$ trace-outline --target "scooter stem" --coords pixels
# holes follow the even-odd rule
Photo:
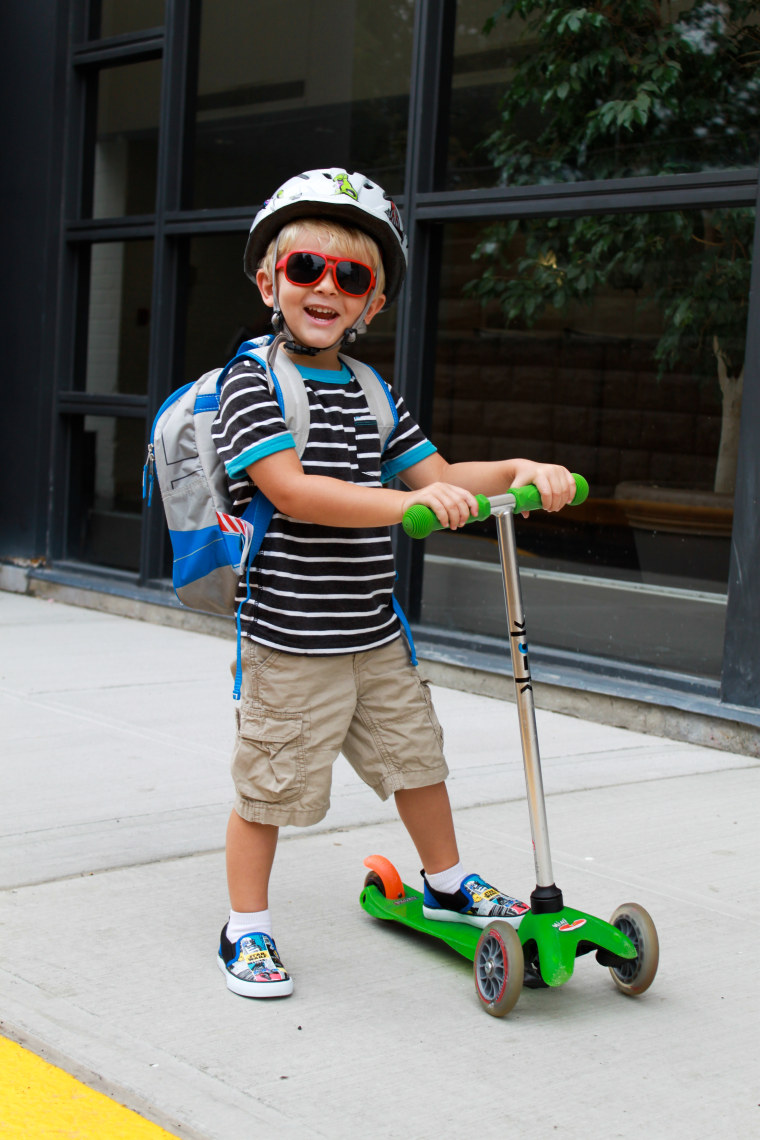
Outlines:
[[[514,681],[525,773],[528,805],[533,844],[537,887],[531,898],[531,907],[535,913],[549,913],[561,910],[563,906],[562,894],[554,883],[550,850],[532,684],[529,665],[526,626],[518,566],[514,522],[514,501],[497,504],[492,500],[492,512],[496,518],[500,556],[509,628]]]

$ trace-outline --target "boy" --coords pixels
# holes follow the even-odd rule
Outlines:
[[[447,792],[441,732],[427,689],[410,662],[392,600],[394,574],[389,531],[411,504],[427,504],[444,524],[456,530],[477,508],[473,493],[500,494],[512,486],[536,483],[546,510],[558,510],[574,498],[576,487],[567,469],[520,459],[449,465],[422,433],[395,392],[399,421],[381,456],[379,434],[360,386],[338,354],[398,295],[406,268],[406,241],[398,209],[376,184],[359,174],[333,169],[307,172],[287,181],[253,220],[244,266],[271,310],[276,337],[269,358],[276,375],[278,353],[286,352],[302,374],[312,416],[308,443],[300,461],[263,369],[250,360],[233,367],[225,381],[213,438],[227,471],[236,513],[243,510],[257,487],[274,503],[276,512],[251,570],[252,592],[242,611],[244,677],[232,769],[237,796],[227,831],[227,867],[231,912],[221,936],[218,961],[230,990],[246,997],[274,997],[292,994],[293,981],[276,951],[268,907],[268,885],[280,825],[310,825],[323,818],[329,806],[331,766],[340,751],[383,800],[391,794],[424,866],[424,912],[428,918],[485,925],[496,916],[518,925],[528,906],[492,887],[461,866]],[[381,486],[398,474],[410,490],[400,491]]]

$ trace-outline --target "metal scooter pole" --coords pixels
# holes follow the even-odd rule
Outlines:
[[[514,497],[507,495],[491,501],[492,513],[496,518],[500,557],[510,638],[516,701],[518,711],[536,874],[536,888],[531,895],[531,908],[535,914],[558,912],[564,907],[562,893],[556,886],[553,876],[532,685],[529,663],[526,624],[518,566],[514,521]]]

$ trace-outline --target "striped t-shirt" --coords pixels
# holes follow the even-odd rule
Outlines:
[[[361,651],[387,643],[399,635],[400,626],[391,604],[395,575],[389,527],[341,528],[304,523],[276,511],[250,572],[251,594],[240,615],[243,634],[262,644],[297,654],[328,655]],[[400,420],[381,457],[379,433],[360,385],[345,366],[338,372],[299,367],[309,399],[310,433],[301,461],[305,473],[329,476],[364,486],[378,487],[437,450],[411,417],[400,395],[392,392]],[[226,470],[235,515],[242,514],[257,489],[245,470],[261,458],[295,446],[276,401],[270,393],[264,368],[248,359],[232,368],[222,387],[220,410],[211,434]],[[238,586],[238,605],[246,596],[245,579]]]

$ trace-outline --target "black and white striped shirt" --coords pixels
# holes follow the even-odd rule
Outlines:
[[[262,644],[297,654],[326,655],[356,652],[387,643],[399,635],[400,625],[391,605],[395,574],[389,528],[341,528],[302,523],[276,511],[250,573],[251,597],[243,607],[240,624],[243,634]],[[309,399],[310,433],[301,462],[306,473],[324,475],[375,488],[436,451],[412,418],[399,394],[392,392],[400,420],[381,457],[379,433],[360,386],[345,366],[340,373],[299,366]],[[251,360],[233,367],[223,385],[220,410],[212,432],[217,451],[225,465],[235,514],[242,514],[256,489],[245,469],[263,457],[295,445],[274,397],[270,394],[264,369]],[[247,596],[244,578],[238,586],[238,604]]]

